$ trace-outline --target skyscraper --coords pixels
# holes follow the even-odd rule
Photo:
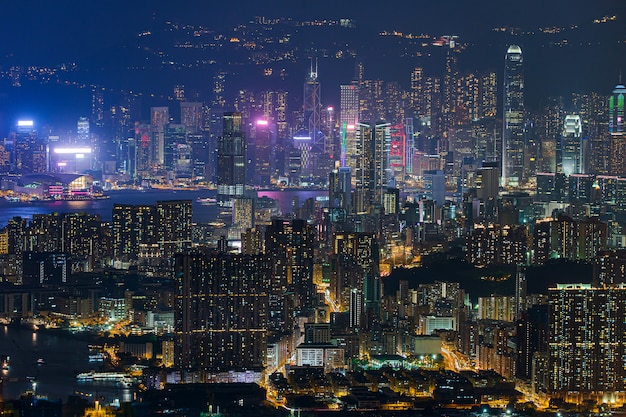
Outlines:
[[[356,144],[355,127],[358,121],[359,111],[359,86],[358,81],[354,81],[350,84],[346,85],[341,85],[340,106],[340,126],[339,126],[341,138],[341,160],[342,166],[349,166],[354,170],[356,167],[355,161],[356,153]]]
[[[626,131],[624,123],[625,111],[625,105],[626,87],[620,83],[615,87],[609,100],[609,124],[610,158],[609,165],[611,174],[616,175],[626,175]]]
[[[375,124],[357,123],[357,158],[355,174],[356,178],[356,207],[357,212],[365,212],[373,205],[382,205],[384,187],[388,187],[391,175],[389,160],[391,145],[391,135],[390,124],[381,121]]]
[[[584,173],[583,164],[583,152],[584,150],[582,142],[582,125],[580,115],[567,115],[565,118],[561,140],[561,146],[556,148],[560,151],[560,161],[557,161],[557,172],[568,175],[580,173]]]
[[[243,195],[245,182],[246,139],[242,129],[242,115],[238,112],[224,113],[223,120],[223,129],[222,134],[218,139],[217,160],[217,172],[218,198],[225,200],[229,200],[233,197]]]
[[[525,180],[523,176],[525,143],[524,136],[524,82],[522,49],[516,45],[512,45],[508,48],[505,58],[504,78],[503,117],[502,175],[502,183],[506,186],[517,186]]]

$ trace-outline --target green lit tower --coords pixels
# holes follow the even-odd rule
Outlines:
[[[609,122],[609,132],[612,134],[625,134],[624,125],[624,101],[626,93],[626,87],[620,83],[614,89],[609,100],[609,113],[610,117]]]

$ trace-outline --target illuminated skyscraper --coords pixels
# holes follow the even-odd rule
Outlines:
[[[169,107],[151,107],[151,124],[153,140],[153,153],[154,163],[162,165],[164,162],[164,137],[165,127],[169,122]]]
[[[582,140],[582,125],[580,116],[576,115],[567,115],[565,118],[561,140],[560,151],[560,161],[557,161],[557,172],[567,175],[578,173],[583,173],[583,152],[584,150]]]
[[[626,133],[625,124],[625,105],[626,87],[620,83],[615,87],[609,100],[609,113],[610,117],[609,124],[609,132],[612,134],[619,134]]]
[[[79,144],[86,145],[90,142],[90,126],[88,118],[84,117],[79,117],[77,124],[77,141]]]
[[[626,175],[626,131],[624,123],[625,111],[625,105],[626,87],[620,83],[615,87],[609,100],[609,122],[610,158],[609,165],[611,174],[616,175]]]
[[[180,118],[181,122],[185,127],[189,133],[196,133],[200,131],[202,127],[202,103],[198,102],[184,102],[184,101],[180,103],[181,116]]]
[[[314,65],[312,59],[310,70],[304,86],[304,115],[305,129],[307,130],[312,142],[312,152],[315,154],[320,154],[325,152],[324,145],[324,137],[321,131],[321,87],[318,80],[317,63],[317,58]]]
[[[505,58],[504,78],[503,117],[502,176],[503,185],[516,187],[525,180],[523,176],[525,143],[524,136],[524,82],[522,49],[516,45],[512,45],[508,48]]]
[[[358,123],[356,136],[357,140],[356,168],[355,173],[357,199],[355,208],[359,212],[366,212],[372,204],[382,206],[384,188],[388,186],[391,176],[389,161],[391,145],[391,135],[390,124],[381,121],[375,124]]]
[[[341,85],[340,106],[340,118],[341,152],[341,156],[342,166],[349,166],[354,170],[356,167],[355,163],[356,147],[355,127],[358,121],[359,111],[359,88],[358,81],[354,81],[350,84],[346,85]]]
[[[271,178],[275,171],[276,163],[275,159],[276,131],[276,125],[272,122],[266,119],[261,119],[254,121],[251,127],[251,132],[248,148],[248,156],[251,160],[253,175],[250,179],[252,185],[269,186]]]
[[[245,137],[242,127],[242,118],[241,113],[235,112],[224,113],[223,120],[223,128],[222,135],[218,138],[217,161],[217,169],[218,197],[228,201],[234,196],[239,196],[243,195],[246,178],[245,177],[246,143]]]

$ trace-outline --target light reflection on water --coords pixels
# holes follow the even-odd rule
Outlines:
[[[2,371],[3,385],[3,394],[5,399],[18,398],[22,392],[33,389],[33,381],[36,381],[36,394],[44,395],[53,400],[61,399],[65,402],[68,396],[80,392],[84,393],[87,398],[94,399],[102,397],[107,404],[117,399],[121,401],[131,401],[134,389],[124,388],[113,383],[105,383],[77,382],[76,373],[99,369],[100,364],[88,362],[88,342],[67,336],[61,336],[48,332],[35,332],[29,329],[3,326],[3,330],[0,333],[0,355],[6,355],[10,357],[9,369]]]

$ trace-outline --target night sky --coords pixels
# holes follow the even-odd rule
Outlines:
[[[470,37],[483,35],[496,26],[505,25],[526,28],[584,22],[608,14],[615,14],[626,19],[626,2],[619,0],[530,0],[517,2],[497,0],[462,1],[452,0],[445,2],[410,0],[398,1],[349,0],[304,2],[282,0],[265,2],[252,0],[224,1],[171,0],[139,1],[110,0],[105,2],[64,0],[50,1],[25,1],[3,1],[0,7],[0,35],[4,41],[0,45],[3,55],[10,53],[35,61],[71,57],[86,50],[103,48],[123,41],[149,25],[152,20],[169,20],[197,24],[225,26],[248,21],[256,15],[272,17],[285,16],[301,19],[349,17],[377,29],[395,29],[417,32],[459,33]]]
[[[52,66],[75,61],[83,71],[81,75],[86,82],[104,85],[125,84],[118,88],[134,88],[132,75],[122,71],[128,57],[119,53],[120,49],[137,41],[137,33],[150,30],[167,21],[200,25],[218,30],[226,29],[251,21],[255,16],[288,17],[299,20],[350,18],[357,22],[358,27],[375,34],[382,30],[392,30],[437,36],[453,34],[476,47],[459,62],[462,70],[485,69],[501,72],[507,43],[518,42],[518,38],[496,38],[492,29],[500,26],[516,27],[523,31],[536,31],[539,27],[581,25],[575,41],[583,43],[587,27],[592,46],[562,49],[544,48],[540,44],[546,40],[519,39],[524,49],[528,91],[527,100],[531,107],[539,107],[546,94],[565,94],[577,90],[609,91],[617,82],[619,72],[626,67],[626,0],[530,0],[524,1],[480,0],[472,2],[457,0],[442,2],[414,0],[393,1],[353,0],[301,2],[281,0],[264,2],[251,0],[227,1],[170,0],[140,1],[109,0],[104,2],[63,0],[51,1],[0,1],[0,71],[13,66]],[[5,127],[14,118],[29,112],[35,117],[45,120],[48,109],[54,104],[57,119],[75,120],[78,114],[89,110],[88,96],[83,90],[80,100],[73,100],[71,90],[46,91],[47,96],[41,96],[34,85],[15,90],[0,86],[0,135],[5,134]],[[406,83],[412,62],[396,63],[392,56],[379,61],[385,65],[369,65],[369,76]],[[331,93],[338,93],[338,83],[349,81],[351,66],[345,65],[343,69],[324,67],[322,81],[327,100],[336,100]],[[591,21],[606,15],[617,15],[617,23],[599,29]],[[186,74],[180,81],[189,86],[205,77],[210,78],[209,74]],[[294,84],[301,83],[306,71],[306,62],[292,70]],[[155,86],[162,84],[158,77],[171,79],[171,74],[157,74],[152,79]],[[335,79],[328,79],[329,72],[333,72]],[[97,69],[88,67],[97,61]],[[150,76],[134,75],[142,80]]]

